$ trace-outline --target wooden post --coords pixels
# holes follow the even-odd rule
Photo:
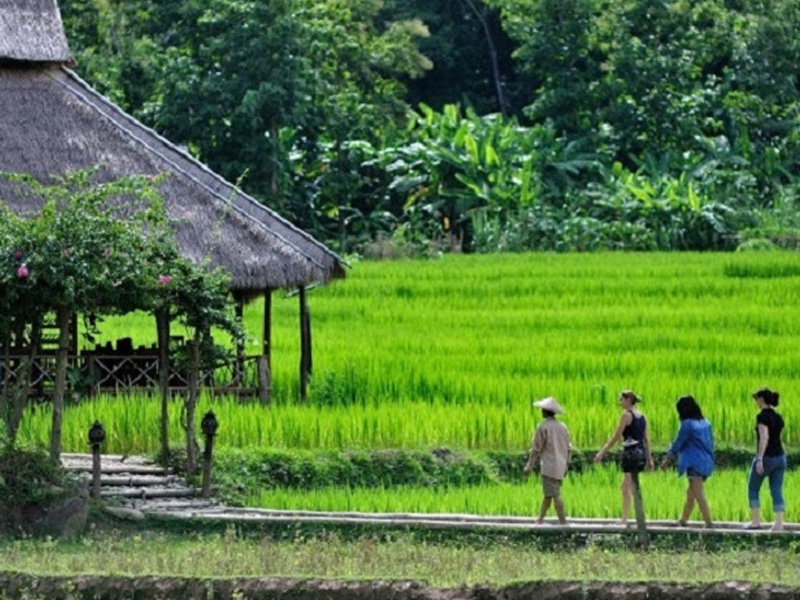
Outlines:
[[[214,437],[218,428],[218,423],[213,411],[209,410],[201,421],[201,429],[205,436],[204,463],[202,485],[202,497],[206,498],[210,496],[211,490],[211,475],[213,459],[213,445]]]
[[[195,434],[195,416],[197,401],[199,394],[199,381],[201,357],[200,352],[202,340],[202,334],[198,332],[193,339],[189,342],[190,357],[188,391],[184,405],[186,421],[185,426],[187,438],[187,472],[191,475],[196,475],[198,471],[197,464],[197,454],[196,456],[197,444]]]
[[[245,354],[244,339],[239,337],[236,341],[236,357],[233,376],[233,384],[237,387],[242,387],[243,383],[244,364]],[[244,299],[241,293],[234,292],[235,314],[235,318],[239,325],[243,327],[244,320],[243,315]]]
[[[106,437],[106,433],[102,425],[99,421],[95,421],[94,425],[90,428],[88,436],[92,449],[93,464],[92,465],[92,496],[96,498],[100,498],[101,478],[101,460],[100,447]]]
[[[308,376],[309,378],[311,361],[310,356],[311,351],[310,344],[310,339],[308,335],[308,311],[305,288],[302,286],[299,287],[299,314],[301,343],[300,362],[300,396],[301,400],[306,400],[307,396]]]
[[[268,288],[264,290],[264,307],[263,326],[262,349],[262,356],[259,360],[258,366],[259,376],[259,398],[262,403],[267,404],[271,403],[271,335],[272,289]]]
[[[634,506],[637,528],[637,533],[639,546],[646,549],[649,544],[649,536],[647,530],[644,510],[639,478],[639,470],[634,470],[631,474],[633,485],[633,496]]]
[[[56,317],[57,325],[59,332],[53,404],[50,446],[50,457],[56,461],[60,461],[64,398],[66,394],[67,378],[67,365],[71,331],[72,315],[67,307],[58,307]]]
[[[257,369],[258,367],[259,400],[261,403],[267,405],[271,403],[271,378],[270,367],[268,357],[261,355],[263,356],[258,357]]]
[[[161,454],[164,459],[169,458],[169,402],[170,398],[169,383],[170,359],[169,355],[170,323],[169,306],[159,308],[156,313],[159,372],[159,386],[161,397],[160,438]]]

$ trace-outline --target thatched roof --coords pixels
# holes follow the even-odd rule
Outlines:
[[[71,64],[73,60],[68,46],[56,0],[0,0],[0,61],[31,61],[43,63],[54,63]]]
[[[345,276],[344,262],[325,246],[225,180],[186,153],[115,106],[66,67],[73,63],[56,0],[0,0],[0,131],[0,171],[29,173],[43,182],[55,175],[102,165],[100,176],[108,180],[131,175],[171,174],[160,187],[169,215],[174,220],[177,239],[183,254],[197,263],[208,258],[213,266],[224,266],[232,276],[232,290],[250,293],[268,289],[322,283]],[[0,199],[19,212],[31,211],[31,198],[21,196],[15,185],[0,177]]]
[[[103,176],[114,178],[134,174],[171,173],[161,187],[169,215],[176,220],[176,234],[183,254],[198,262],[208,255],[213,265],[222,265],[232,273],[232,289],[246,292],[327,282],[344,275],[343,261],[323,245],[217,175],[189,155],[125,113],[64,67],[0,64],[0,109],[3,115],[0,131],[0,171],[30,173],[42,181],[52,175],[103,164]],[[9,182],[0,181],[0,198],[17,210],[30,209]]]

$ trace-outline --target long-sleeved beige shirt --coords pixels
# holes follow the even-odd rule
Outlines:
[[[530,471],[539,459],[540,463],[540,474],[546,476],[560,480],[564,478],[566,473],[571,450],[570,437],[567,427],[556,419],[551,417],[544,420],[537,428],[534,435],[528,460],[525,468]]]

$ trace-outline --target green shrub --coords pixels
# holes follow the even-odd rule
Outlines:
[[[57,462],[53,461],[48,454],[41,450],[16,449],[4,450],[0,455],[0,532],[4,533],[25,530],[27,524],[40,516],[46,508],[52,505],[66,495],[65,488],[69,482]]]

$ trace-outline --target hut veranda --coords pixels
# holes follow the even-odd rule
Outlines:
[[[318,241],[224,179],[100,95],[70,69],[74,64],[56,0],[0,0],[0,172],[27,173],[41,181],[70,172],[99,167],[98,176],[108,181],[127,176],[169,174],[159,186],[182,255],[194,262],[223,267],[231,275],[231,290],[240,318],[244,301],[264,297],[263,347],[257,359],[258,389],[262,401],[270,401],[271,294],[277,289],[298,290],[301,340],[300,379],[301,396],[305,396],[311,365],[311,337],[306,292],[309,286],[324,284],[346,275],[344,261]],[[169,392],[169,316],[157,314],[158,348],[150,358],[157,363],[140,382],[161,387],[165,397]],[[36,211],[29,196],[22,196],[15,185],[0,177],[0,199],[16,212]],[[244,348],[237,348],[238,361],[244,361]],[[77,342],[73,336],[73,354],[77,354]]]

